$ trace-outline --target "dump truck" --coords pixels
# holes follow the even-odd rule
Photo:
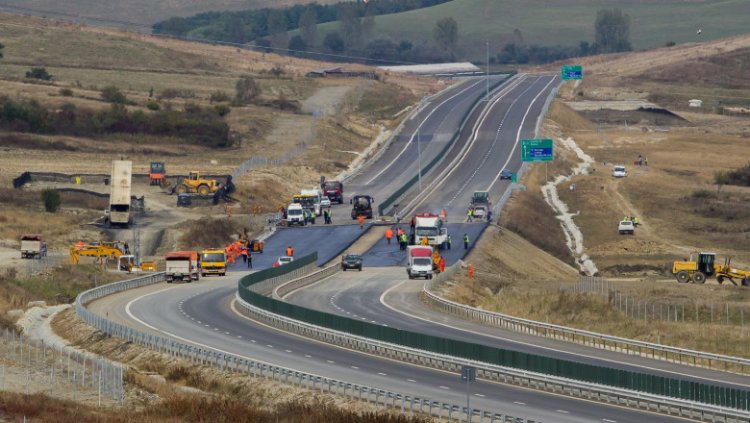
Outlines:
[[[165,279],[167,283],[171,283],[176,280],[182,280],[186,282],[191,282],[194,280],[199,280],[201,271],[198,260],[198,251],[174,251],[166,253],[165,258],[166,267],[165,270]]]
[[[358,216],[362,215],[368,219],[372,219],[373,215],[372,206],[374,203],[374,198],[369,195],[355,195],[349,200],[352,205],[351,218],[356,220]]]
[[[426,237],[428,241],[428,245],[441,249],[447,246],[447,242],[448,232],[447,227],[439,216],[433,213],[424,212],[414,214],[414,231],[412,234],[412,244],[419,244],[424,237]]]
[[[673,262],[672,272],[675,276],[678,283],[686,283],[691,282],[703,284],[708,277],[715,276],[720,285],[724,280],[728,280],[735,285],[750,286],[750,270],[736,268],[731,266],[731,258],[725,258],[723,265],[715,263],[716,253],[700,252],[699,253],[691,253],[689,260]],[[694,254],[697,254],[697,261],[693,261]]]
[[[408,261],[406,269],[409,279],[423,277],[426,279],[432,279],[433,273],[433,248],[429,246],[408,246],[407,251],[407,255]]]
[[[196,171],[190,171],[188,178],[184,179],[179,185],[177,185],[174,192],[177,194],[190,193],[196,193],[205,196],[216,192],[220,189],[221,185],[220,183],[213,179],[205,179],[201,177],[200,172]]]
[[[332,202],[337,202],[342,205],[343,201],[343,197],[344,187],[342,182],[336,181],[324,181],[321,185],[322,190],[324,195],[328,197]]]
[[[204,277],[209,274],[213,274],[223,276],[226,274],[226,263],[227,259],[225,249],[207,249],[200,252],[200,274]]]
[[[26,234],[21,236],[21,259],[28,259],[41,258],[46,256],[46,244],[41,235],[31,234]]]
[[[151,162],[150,165],[149,177],[149,181],[150,185],[156,185],[163,186],[166,178],[165,166],[164,162]]]
[[[132,222],[131,209],[131,193],[132,171],[132,161],[116,160],[112,162],[112,167],[110,185],[110,203],[108,209],[105,213],[105,226],[116,225],[128,227]]]

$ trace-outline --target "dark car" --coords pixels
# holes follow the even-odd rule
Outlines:
[[[360,271],[362,270],[362,255],[350,253],[342,256],[342,261],[341,265],[344,272],[348,269],[356,269]]]
[[[506,179],[508,180],[512,180],[512,176],[513,174],[510,170],[506,169],[505,169],[501,171],[500,176],[500,180]]]
[[[177,206],[181,206],[186,207],[191,206],[192,202],[190,195],[186,194],[182,193],[184,194],[178,194],[177,199]]]

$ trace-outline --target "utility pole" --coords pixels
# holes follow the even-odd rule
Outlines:
[[[489,102],[489,64],[490,66],[489,59],[489,42],[487,39],[486,44],[486,95],[485,99]]]
[[[418,158],[418,177],[419,189],[420,193],[422,192],[421,173],[421,147],[419,127],[417,129],[417,136]]]

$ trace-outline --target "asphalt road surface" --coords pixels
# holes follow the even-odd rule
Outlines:
[[[111,319],[154,334],[165,335],[193,344],[327,377],[458,404],[465,403],[466,387],[459,375],[415,366],[347,350],[283,333],[256,323],[235,313],[231,304],[235,294],[238,278],[247,273],[237,271],[224,277],[204,278],[198,283],[171,285],[165,283],[124,292],[93,302],[91,307],[94,311]],[[573,423],[578,422],[671,422],[679,419],[573,399],[499,384],[478,381],[470,385],[472,407],[547,422]]]

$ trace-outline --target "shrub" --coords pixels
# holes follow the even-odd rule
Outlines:
[[[223,91],[219,90],[218,90],[210,94],[209,100],[211,103],[216,102],[226,102],[230,101],[230,97],[229,94]]]
[[[196,96],[194,92],[190,90],[182,90],[171,88],[167,88],[162,91],[157,97],[159,99],[165,99],[184,98],[186,99],[195,98]]]
[[[258,97],[261,93],[261,89],[258,83],[251,76],[242,76],[237,82],[235,88],[236,94],[235,92],[234,105],[242,105],[250,103]]]
[[[223,117],[230,113],[231,109],[229,105],[223,104],[219,104],[214,106],[214,111],[221,117]]]
[[[150,110],[154,111],[158,111],[160,109],[160,105],[157,101],[153,100],[149,100],[146,104],[146,107]]]
[[[41,192],[41,198],[43,202],[46,211],[52,213],[58,211],[61,203],[61,198],[59,192],[53,189],[46,189]]]
[[[70,97],[74,94],[72,89],[68,88],[62,88],[58,91],[61,96]]]
[[[30,71],[27,71],[25,75],[27,79],[28,78],[43,80],[48,81],[52,79],[52,75],[50,75],[44,67],[33,67]]]
[[[103,100],[111,103],[118,104],[125,104],[127,101],[125,94],[121,92],[119,88],[113,85],[105,86],[101,91],[101,96]]]

